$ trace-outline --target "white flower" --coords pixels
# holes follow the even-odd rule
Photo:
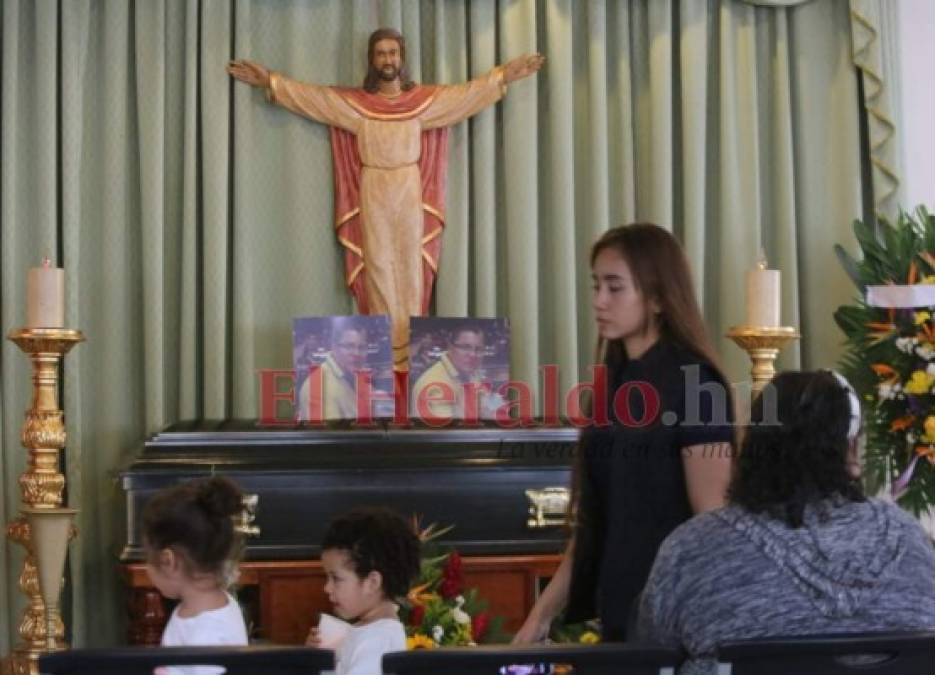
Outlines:
[[[460,608],[465,603],[465,599],[462,595],[458,595],[455,599],[455,601],[456,607]]]
[[[897,349],[908,354],[912,353],[915,345],[918,341],[917,338],[909,337],[900,337],[895,340],[895,345]]]
[[[878,397],[882,400],[894,399],[896,394],[894,385],[887,383],[881,383],[878,387]]]
[[[931,344],[927,343],[921,346],[916,347],[915,351],[918,356],[923,359],[927,361],[932,361],[935,357],[935,349],[932,348]]]
[[[432,630],[432,636],[433,640],[437,643],[441,643],[444,636],[444,629],[439,625],[435,625]]]
[[[927,374],[931,376],[935,377],[935,363],[929,363],[926,369]]]
[[[452,616],[456,622],[460,624],[467,625],[471,623],[471,618],[466,612],[462,610],[458,607],[452,609]]]

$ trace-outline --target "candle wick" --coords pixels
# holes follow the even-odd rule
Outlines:
[[[766,256],[765,249],[761,247],[759,252],[759,256],[757,262],[757,268],[761,270],[765,270],[768,268],[767,264],[767,260]]]

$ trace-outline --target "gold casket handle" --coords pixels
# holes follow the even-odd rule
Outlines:
[[[527,522],[527,529],[539,529],[563,526],[566,522],[567,513],[570,499],[570,490],[565,487],[546,487],[539,489],[527,489],[525,493],[530,505],[528,510],[529,518]]]

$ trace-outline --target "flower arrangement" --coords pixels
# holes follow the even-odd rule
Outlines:
[[[420,520],[416,515],[413,519],[413,526],[422,544],[423,554],[419,577],[402,604],[400,613],[401,619],[406,627],[408,649],[430,649],[445,646],[472,646],[483,643],[492,644],[508,642],[510,636],[503,631],[503,618],[490,614],[486,601],[479,597],[477,589],[465,589],[462,561],[458,551],[439,552],[436,539],[451,531],[452,527],[440,528],[434,523],[425,528],[421,526]],[[550,630],[549,640],[553,642],[592,644],[600,643],[599,628],[595,623],[565,624],[557,619]],[[553,673],[564,672],[563,667],[553,664]]]
[[[457,551],[438,552],[434,542],[453,528],[440,528],[435,524],[422,528],[418,518],[414,518],[414,526],[424,548],[419,578],[409,593],[401,609],[401,618],[406,628],[408,649],[414,649],[447,646],[464,646],[508,641],[502,630],[502,618],[492,616],[487,609],[487,603],[479,597],[476,589],[465,589],[461,557]]]
[[[916,299],[902,302],[873,302],[865,295],[855,305],[839,307],[834,319],[846,335],[846,352],[840,364],[863,401],[866,437],[865,478],[868,487],[873,493],[891,484],[892,495],[911,511],[919,515],[935,504],[935,319],[935,306],[909,306],[921,302],[934,304],[935,290],[921,287],[935,285],[935,217],[920,206],[914,214],[900,213],[895,226],[882,219],[876,226],[855,221],[854,230],[864,258],[857,262],[837,246],[836,251],[845,269],[863,295],[874,287]]]

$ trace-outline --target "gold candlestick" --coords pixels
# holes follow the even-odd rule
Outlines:
[[[33,395],[31,407],[26,411],[21,438],[29,454],[27,469],[19,478],[23,510],[27,512],[38,509],[61,510],[66,479],[60,471],[59,456],[66,440],[63,413],[58,404],[59,364],[66,353],[75,345],[84,340],[83,334],[76,330],[56,328],[24,328],[12,331],[7,337],[31,358],[33,369]],[[47,615],[40,588],[35,552],[29,524],[22,515],[7,527],[7,537],[23,545],[27,554],[18,584],[29,600],[18,630],[21,640],[4,666],[4,673],[11,675],[38,675],[38,657],[44,653],[66,648],[64,624],[56,607]],[[75,537],[76,531],[72,526],[68,539]]]
[[[779,353],[788,343],[801,337],[797,330],[793,327],[772,327],[736,326],[729,329],[727,336],[748,353],[752,363],[751,373],[753,382],[752,392],[755,397],[775,375],[774,362]]]

